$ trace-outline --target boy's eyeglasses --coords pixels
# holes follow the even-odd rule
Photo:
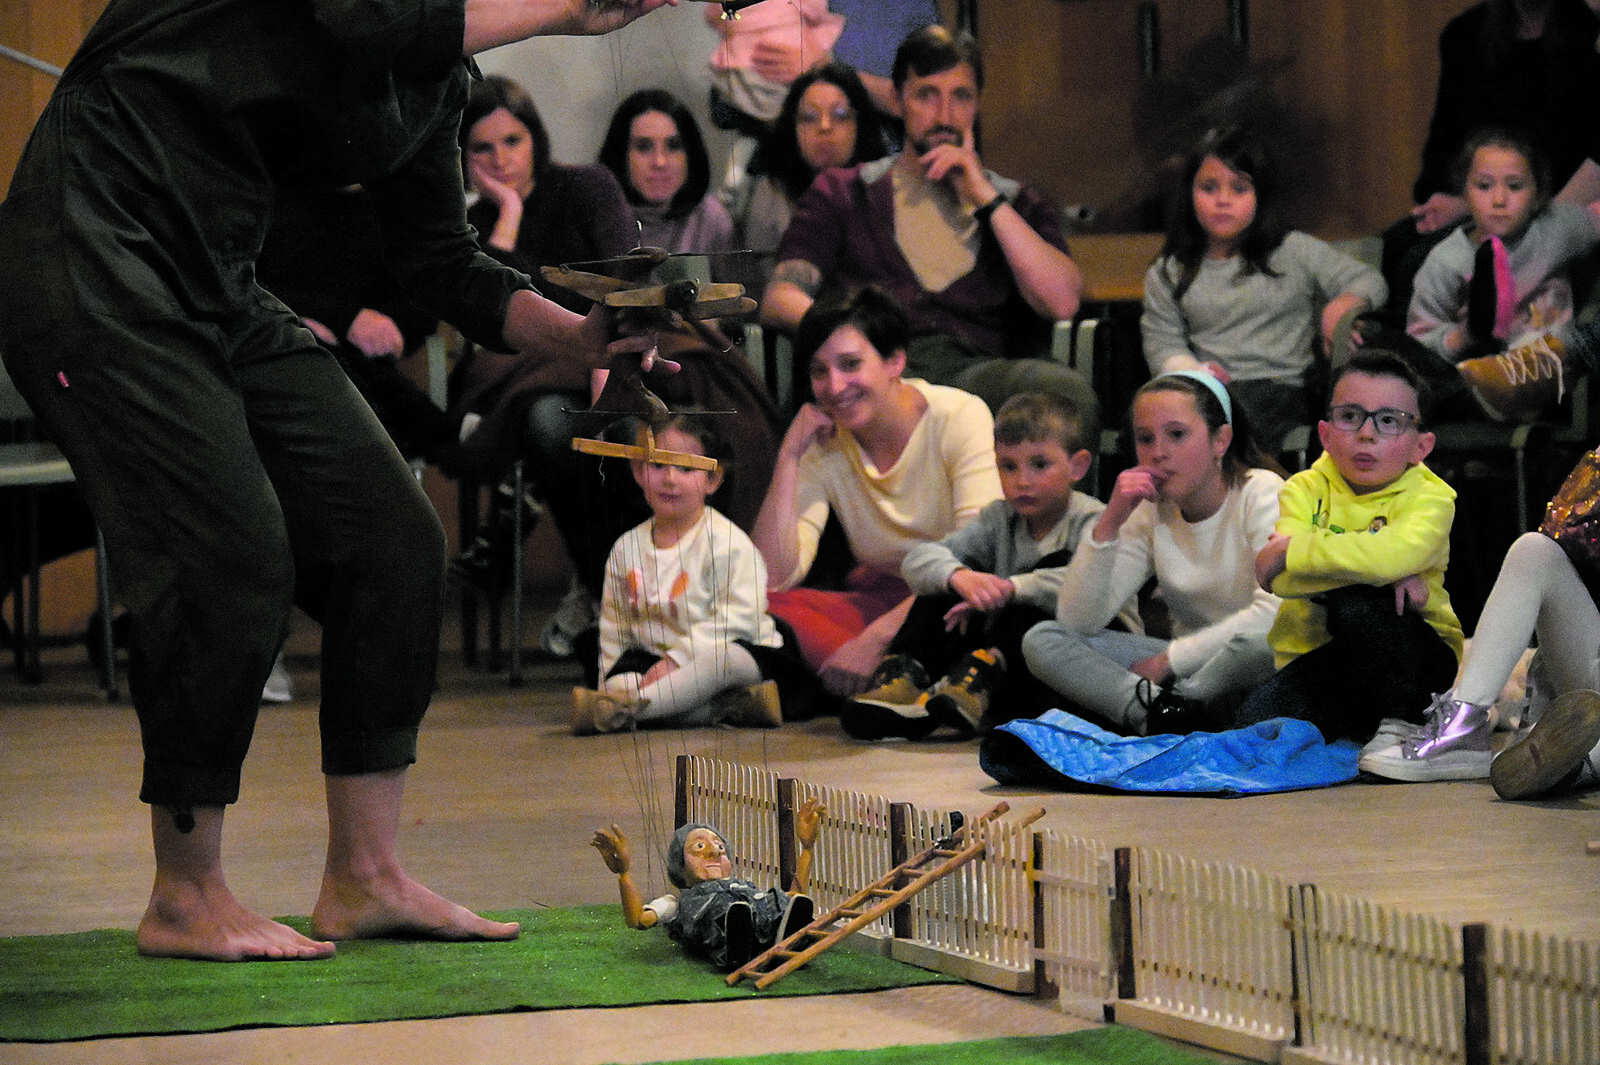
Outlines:
[[[1345,432],[1359,432],[1370,417],[1378,434],[1386,436],[1399,436],[1415,426],[1419,420],[1418,416],[1396,408],[1380,408],[1376,410],[1369,410],[1357,404],[1343,404],[1330,408],[1327,420],[1335,427]]]

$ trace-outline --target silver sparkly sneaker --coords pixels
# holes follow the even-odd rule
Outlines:
[[[1437,696],[1425,712],[1426,720],[1414,735],[1388,748],[1363,754],[1358,765],[1363,772],[1390,779],[1412,782],[1484,779],[1488,777],[1492,755],[1490,743],[1493,729],[1492,704],[1473,704],[1454,699],[1452,691]]]

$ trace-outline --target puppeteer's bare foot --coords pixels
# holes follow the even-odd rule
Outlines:
[[[471,940],[508,940],[518,937],[520,925],[489,920],[440,896],[397,869],[361,880],[345,878],[326,872],[312,919],[313,934],[331,940],[370,938],[419,938],[458,941]]]
[[[186,884],[173,890],[158,886],[135,934],[139,952],[147,956],[188,958],[221,961],[276,960],[306,960],[330,957],[336,952],[335,943],[313,940],[289,927],[252,912],[237,902],[224,886],[219,892]]]
[[[519,935],[519,924],[491,921],[434,893],[410,877],[401,866],[394,849],[405,771],[394,770],[377,773],[326,777],[329,820],[329,846],[320,895],[312,915],[312,934],[326,939],[384,938],[422,938],[446,940],[509,940]]]
[[[335,944],[313,940],[280,923],[268,919],[242,906],[227,887],[221,872],[220,849],[223,812],[221,807],[204,807],[193,810],[194,827],[188,832],[180,832],[166,808],[152,807],[152,822],[157,868],[151,899],[136,932],[137,949],[144,955],[226,961],[263,960],[303,960],[329,957],[335,953]]]

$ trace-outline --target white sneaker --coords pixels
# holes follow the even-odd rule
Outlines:
[[[261,694],[261,702],[268,704],[283,704],[293,700],[292,681],[284,662],[284,655],[280,652],[275,661]]]
[[[1360,751],[1362,757],[1393,747],[1413,737],[1421,727],[1399,718],[1383,718],[1374,736]]]
[[[571,585],[540,633],[540,647],[551,656],[564,659],[571,658],[575,653],[575,639],[598,622],[598,609],[586,588],[575,577]]]
[[[1467,703],[1453,698],[1453,691],[1436,697],[1426,711],[1426,721],[1412,736],[1392,746],[1362,756],[1359,763],[1361,771],[1389,779],[1414,782],[1487,779],[1493,755],[1490,746],[1493,727],[1491,705]]]

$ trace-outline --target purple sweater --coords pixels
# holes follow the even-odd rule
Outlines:
[[[997,241],[986,228],[974,269],[939,293],[924,290],[897,243],[894,228],[894,197],[889,158],[855,167],[823,171],[800,200],[777,251],[776,261],[805,260],[818,268],[829,288],[874,284],[892,294],[907,309],[913,336],[942,333],[960,337],[998,358],[1042,355],[1048,348],[1051,323],[1040,317],[1023,299]],[[1059,211],[1042,192],[990,173],[989,178],[1044,240],[1066,252]]]

